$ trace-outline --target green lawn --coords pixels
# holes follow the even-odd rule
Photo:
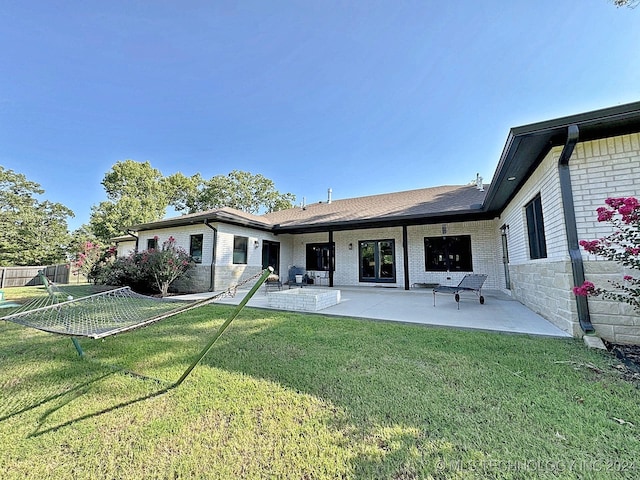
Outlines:
[[[391,323],[246,309],[181,387],[159,394],[164,384],[116,372],[105,365],[115,365],[170,383],[177,379],[233,309],[226,306],[207,306],[104,341],[80,341],[90,361],[79,359],[69,339],[4,322],[0,323],[0,479],[190,478],[393,479],[454,478],[638,478],[640,474],[640,409],[638,385],[622,380],[609,354],[587,350],[580,341],[440,329]]]

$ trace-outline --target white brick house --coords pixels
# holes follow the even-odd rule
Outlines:
[[[609,196],[637,196],[640,179],[640,102],[519,127],[511,130],[491,184],[436,187],[388,194],[323,202],[258,216],[227,208],[187,215],[132,227],[137,237],[118,237],[118,254],[147,248],[155,236],[161,242],[172,236],[199,261],[194,276],[176,287],[185,291],[221,290],[271,264],[286,282],[289,267],[301,267],[318,283],[329,285],[388,286],[407,289],[418,283],[456,284],[468,272],[488,274],[485,288],[503,290],[562,329],[576,335],[594,331],[605,339],[623,343],[640,343],[640,317],[624,304],[575,297],[570,289],[586,278],[600,284],[621,273],[617,266],[587,255],[577,248],[577,240],[597,238],[609,232],[595,220],[595,210]]]

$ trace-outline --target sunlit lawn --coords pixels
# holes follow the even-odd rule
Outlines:
[[[90,361],[79,359],[69,339],[4,322],[0,323],[0,479],[87,478],[226,478],[359,479],[481,478],[639,478],[640,407],[638,386],[621,380],[610,355],[585,349],[580,341],[429,328],[412,325],[246,309],[181,387],[158,394],[168,384],[178,378],[233,308],[209,305],[148,327],[101,341],[80,341]],[[160,383],[116,372],[106,365],[115,365],[158,379]]]

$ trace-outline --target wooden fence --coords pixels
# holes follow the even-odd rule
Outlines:
[[[44,266],[5,267],[0,267],[0,288],[13,287],[42,285],[42,283],[38,275],[39,271],[43,270],[48,279],[56,283],[64,284],[69,283],[70,273],[69,264],[58,264],[60,265]]]

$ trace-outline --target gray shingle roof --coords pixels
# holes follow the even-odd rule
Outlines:
[[[282,228],[310,226],[314,225],[371,220],[400,219],[404,217],[410,217],[429,216],[467,212],[471,210],[479,210],[487,192],[478,190],[474,185],[456,186],[443,186],[339,200],[335,200],[330,203],[325,202],[310,204],[303,209],[299,207],[270,213],[263,216],[269,222]]]
[[[227,207],[189,214],[135,226],[131,229],[138,231],[201,223],[205,221],[215,222],[219,221],[245,225],[266,230],[296,230],[308,228],[317,228],[342,225],[343,229],[360,224],[361,228],[371,222],[402,221],[408,219],[417,219],[462,214],[470,212],[479,212],[486,193],[477,189],[474,185],[443,186],[391,193],[345,199],[309,204],[304,208],[296,207],[259,216]]]

